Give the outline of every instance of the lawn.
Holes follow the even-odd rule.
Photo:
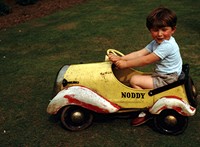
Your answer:
[[[200,53],[199,49],[200,43],[200,8],[200,1],[190,0],[175,1],[171,0],[142,0],[138,1],[130,0],[91,0],[87,2],[42,18],[32,20],[28,22],[9,28],[0,30],[0,85],[1,89],[0,96],[0,146],[28,146],[61,147],[104,146],[108,147],[139,146],[143,147],[150,146],[186,146],[195,147],[200,145],[200,112],[197,108],[197,113],[189,119],[188,127],[183,134],[176,136],[168,136],[160,134],[152,129],[147,125],[136,127],[130,125],[131,119],[115,119],[96,122],[89,128],[80,132],[71,132],[62,128],[57,120],[47,114],[46,109],[52,94],[53,85],[57,72],[62,65],[67,64],[99,62],[104,60],[105,53],[108,48],[114,48],[126,53],[142,48],[151,41],[151,37],[148,31],[145,27],[145,19],[148,13],[154,8],[160,5],[163,5],[172,9],[177,12],[178,18],[177,32],[174,35],[180,47],[184,63],[189,63],[191,68],[190,73],[198,89],[200,89],[200,71]],[[146,68],[141,68],[141,70],[150,70],[151,66]]]

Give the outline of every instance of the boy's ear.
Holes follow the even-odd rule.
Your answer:
[[[173,29],[172,30],[176,31],[176,26],[175,26],[171,28]]]
[[[176,30],[176,25],[175,27],[172,27],[172,30],[174,34]]]

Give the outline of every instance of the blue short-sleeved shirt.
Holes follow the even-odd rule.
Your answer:
[[[182,59],[180,53],[179,47],[174,38],[175,37],[171,37],[169,40],[165,40],[160,44],[159,44],[154,40],[148,44],[145,48],[151,53],[153,52],[154,53],[159,57],[160,57],[161,60],[156,63],[155,72],[157,73],[164,74],[168,74],[175,73],[175,72],[179,75],[181,74],[182,68]]]

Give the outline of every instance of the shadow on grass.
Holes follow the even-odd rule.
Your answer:
[[[116,120],[120,120],[121,119],[125,120],[130,121],[134,118],[136,118],[139,114],[141,112],[135,112],[119,113],[113,113],[105,114],[95,113],[94,111],[93,116],[94,116],[93,123],[101,125],[101,124],[108,123],[112,123]],[[49,120],[50,123],[54,123],[59,125],[65,129],[61,123],[61,114],[61,110],[58,114],[54,115],[50,115],[48,120]]]

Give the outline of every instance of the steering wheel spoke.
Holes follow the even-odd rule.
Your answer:
[[[112,54],[116,55],[117,56],[121,56],[119,57],[124,56],[124,54],[117,50],[113,49],[108,49],[107,51],[107,55]]]

